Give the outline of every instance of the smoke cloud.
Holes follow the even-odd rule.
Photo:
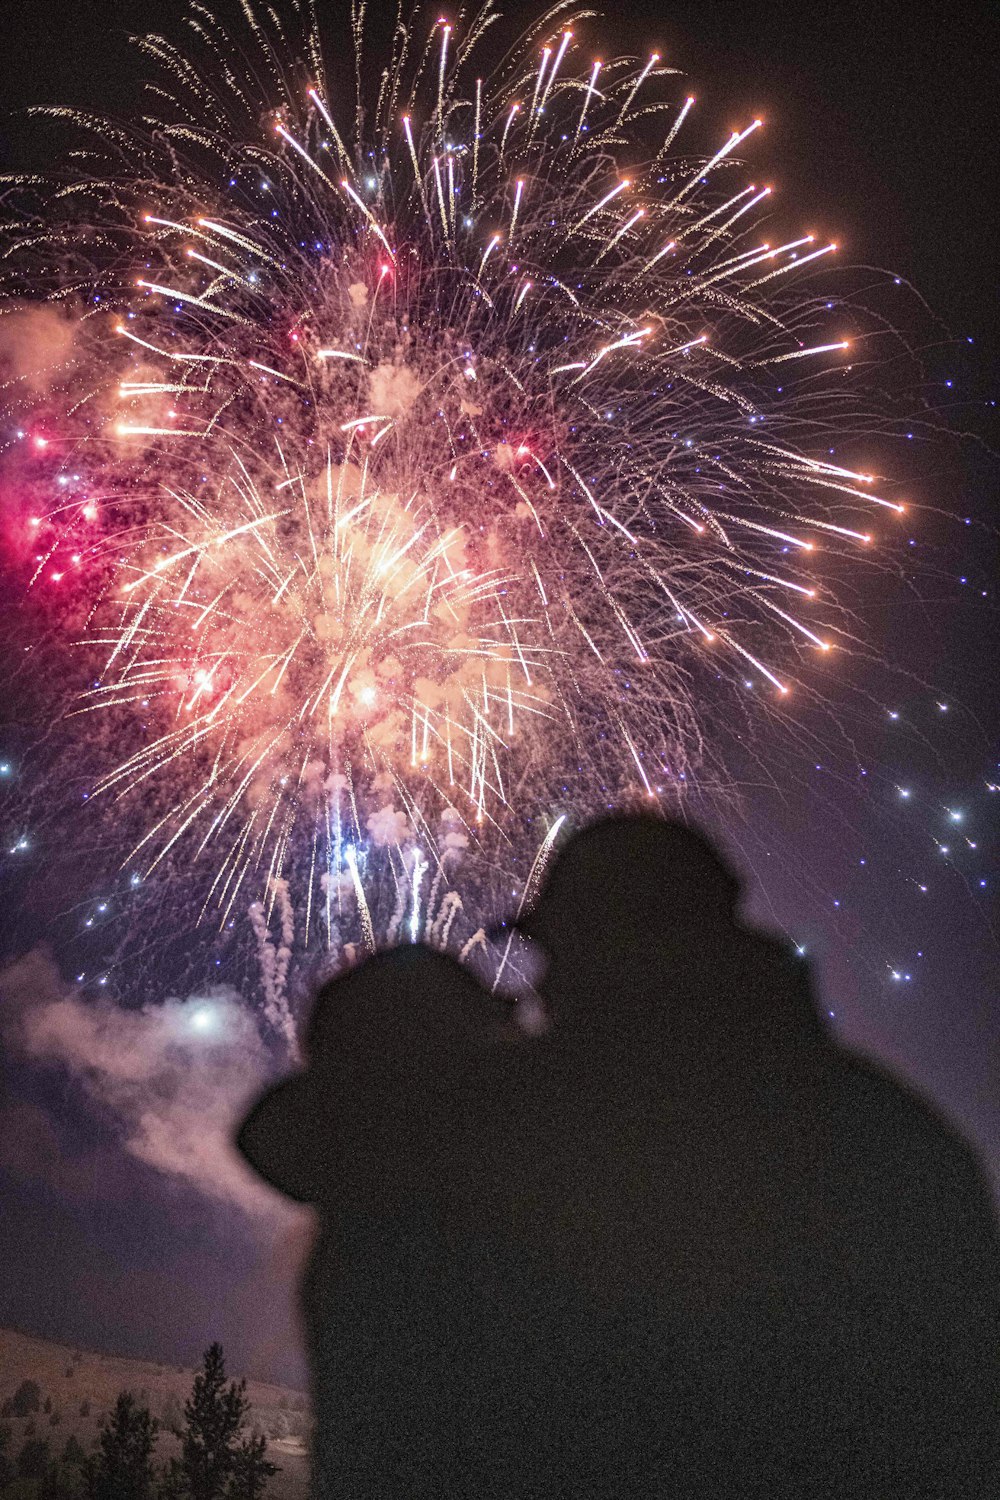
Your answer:
[[[109,1124],[128,1153],[165,1176],[185,1183],[211,1199],[238,1207],[251,1217],[273,1220],[292,1214],[281,1199],[257,1179],[231,1146],[235,1127],[274,1069],[254,1020],[234,990],[224,987],[129,1010],[108,999],[92,1000],[64,984],[52,955],[39,947],[0,973],[0,1000],[6,1041],[16,1052],[39,1063],[64,1069],[82,1088],[99,1116]]]
[[[78,318],[69,308],[59,305],[21,306],[0,319],[0,377],[5,381],[19,380],[35,396],[44,395],[72,355],[79,324]]]
[[[415,373],[408,366],[382,362],[372,371],[370,379],[372,410],[378,414],[398,419],[409,415],[421,392],[421,382]]]

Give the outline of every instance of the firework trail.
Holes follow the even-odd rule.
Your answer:
[[[65,728],[98,761],[87,815],[102,807],[120,868],[198,893],[192,916],[218,930],[249,910],[267,1016],[279,1032],[292,1026],[285,992],[295,952],[350,953],[410,937],[475,951],[492,906],[516,896],[558,816],[589,814],[629,798],[670,799],[723,758],[712,726],[757,687],[756,714],[779,736],[813,689],[818,661],[851,640],[834,588],[902,507],[867,474],[829,460],[830,442],[858,418],[851,373],[862,367],[827,287],[835,246],[805,233],[762,237],[770,193],[744,167],[762,122],[749,120],[707,157],[680,155],[694,106],[658,56],[595,63],[576,34],[582,14],[563,4],[541,18],[498,67],[477,63],[497,15],[490,5],[465,22],[399,17],[384,58],[363,57],[364,11],[354,12],[358,97],[347,102],[327,82],[316,22],[294,6],[284,22],[248,11],[238,44],[199,2],[186,12],[193,54],[156,35],[138,42],[159,73],[141,129],[53,109],[84,135],[64,178],[7,185],[16,218],[6,280],[8,329],[44,313],[63,340],[44,389],[24,375],[7,386],[18,423],[18,499],[7,528],[30,561],[30,591],[58,624]]]

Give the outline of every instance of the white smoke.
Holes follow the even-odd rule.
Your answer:
[[[199,994],[126,1009],[111,999],[90,999],[63,982],[51,953],[38,947],[0,973],[0,1004],[6,1045],[36,1062],[65,1069],[115,1130],[127,1152],[169,1178],[182,1181],[213,1200],[236,1206],[253,1217],[273,1220],[287,1212],[278,1196],[266,1188],[239,1156],[231,1143],[236,1127],[273,1069],[255,1020],[232,988],[219,986]]]
[[[403,844],[411,835],[410,825],[405,814],[397,810],[391,803],[370,815],[366,825],[374,845],[379,847],[391,844]]]
[[[429,906],[425,941],[443,950],[447,949],[452,925],[457,915],[464,910],[460,895],[455,891],[448,891],[438,909],[436,918],[432,915],[433,907]]]
[[[294,1020],[287,999],[287,981],[294,948],[295,929],[293,908],[286,880],[274,877],[269,881],[269,892],[272,898],[268,909],[260,902],[251,903],[249,917],[257,943],[259,965],[264,995],[265,1015],[270,1024],[286,1039],[292,1056],[297,1057],[297,1040]],[[268,918],[273,908],[277,909],[280,939],[277,948],[271,938]]]
[[[383,362],[372,371],[370,378],[370,393],[373,413],[394,418],[404,417],[411,411],[421,391],[421,382],[409,366]]]
[[[67,307],[59,305],[35,305],[15,309],[0,319],[0,377],[4,380],[18,380],[34,395],[44,395],[72,355],[80,321]]]
[[[469,836],[466,830],[467,826],[460,813],[453,807],[446,807],[441,815],[441,850],[457,855],[469,847]]]

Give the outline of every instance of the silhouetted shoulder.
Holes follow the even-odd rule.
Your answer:
[[[934,1212],[956,1234],[975,1226],[988,1243],[996,1247],[997,1237],[990,1190],[977,1156],[959,1132],[918,1091],[902,1083],[873,1061],[837,1048],[837,1086],[830,1091],[829,1102],[838,1129],[854,1144],[859,1156],[894,1173],[902,1199],[919,1205],[921,1212]]]
[[[705,964],[708,974],[719,979],[726,988],[725,1003],[732,1013],[734,1022],[749,1025],[794,1052],[798,1047],[818,1047],[830,1041],[814,992],[810,966],[784,941],[774,935],[737,925],[729,930],[721,929],[716,933],[717,951]]]

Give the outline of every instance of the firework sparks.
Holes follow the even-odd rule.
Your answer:
[[[322,930],[329,948],[343,944],[349,908],[363,947],[377,940],[365,872],[372,849],[388,850],[396,893],[385,929],[447,942],[461,905],[449,874],[472,841],[523,843],[526,811],[550,810],[531,847],[548,849],[558,808],[592,811],[626,795],[669,796],[706,754],[701,682],[741,685],[749,667],[777,716],[814,659],[842,643],[844,621],[825,578],[872,543],[871,517],[904,507],[871,491],[874,475],[827,462],[832,381],[841,412],[853,345],[811,279],[837,248],[800,234],[775,247],[762,241],[753,214],[770,208],[770,190],[743,183],[740,154],[761,132],[754,118],[706,158],[678,157],[674,146],[693,113],[658,58],[595,62],[565,10],[540,19],[511,63],[491,77],[477,76],[475,56],[491,7],[462,29],[441,21],[422,39],[404,24],[374,112],[342,111],[325,84],[315,34],[292,57],[272,47],[264,18],[251,22],[272,92],[266,100],[221,28],[199,6],[197,32],[226,63],[224,91],[159,38],[143,45],[167,73],[156,94],[165,118],[149,137],[79,119],[107,160],[62,195],[88,204],[86,225],[25,214],[19,265],[44,252],[60,263],[55,297],[88,307],[44,412],[19,418],[32,440],[32,587],[74,591],[94,669],[71,711],[114,746],[95,792],[135,833],[122,862],[146,875],[178,863],[201,882],[200,912],[225,925],[240,900],[251,904],[270,1014],[279,1028],[291,950]],[[277,903],[279,946],[268,935]]]

